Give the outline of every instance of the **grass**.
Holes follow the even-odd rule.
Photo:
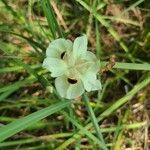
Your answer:
[[[92,1],[76,0],[72,1],[46,0],[26,0],[22,1],[16,0],[15,1],[1,0],[0,5],[1,10],[0,15],[0,59],[0,93],[0,150],[17,149],[22,150],[53,149],[57,150],[68,149],[76,149],[74,150],[85,149],[124,150],[128,148],[144,150],[148,149],[149,141],[149,114],[150,72],[150,45],[149,12],[150,7],[148,1],[141,0],[135,1],[126,1],[114,0],[110,2],[106,0],[98,0]],[[45,56],[45,51],[49,43],[57,38],[67,38],[72,40],[83,33],[87,34],[89,42],[88,48],[96,54],[101,64],[99,79],[101,80],[103,87],[102,91],[86,93],[77,99],[68,101],[60,97],[54,87],[54,81],[49,72],[42,67],[42,63]],[[116,56],[113,60],[111,55]]]

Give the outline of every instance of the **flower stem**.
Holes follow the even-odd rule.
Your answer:
[[[87,95],[84,93],[83,95],[83,99],[85,103],[87,110],[89,114],[94,127],[96,132],[97,136],[102,143],[103,143],[103,147],[105,147],[105,149],[103,150],[108,150],[106,145],[102,134],[100,130],[100,128],[97,121],[96,117],[92,108],[90,105],[89,99]]]

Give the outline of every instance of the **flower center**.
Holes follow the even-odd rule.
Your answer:
[[[69,78],[67,79],[70,84],[76,84],[78,82],[76,81],[78,80]]]

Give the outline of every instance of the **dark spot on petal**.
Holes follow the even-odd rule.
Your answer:
[[[68,82],[71,84],[76,84],[77,82],[77,80],[75,79],[68,78]]]
[[[63,54],[62,52],[60,58],[63,59],[66,52],[64,50]]]

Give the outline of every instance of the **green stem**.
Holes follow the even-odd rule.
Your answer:
[[[100,128],[97,121],[96,117],[93,110],[91,106],[88,98],[86,94],[83,94],[83,99],[84,101],[89,114],[94,127],[96,132],[97,136],[101,142],[102,142],[105,147],[105,150],[107,150],[107,146],[106,145],[102,134],[100,130]]]

